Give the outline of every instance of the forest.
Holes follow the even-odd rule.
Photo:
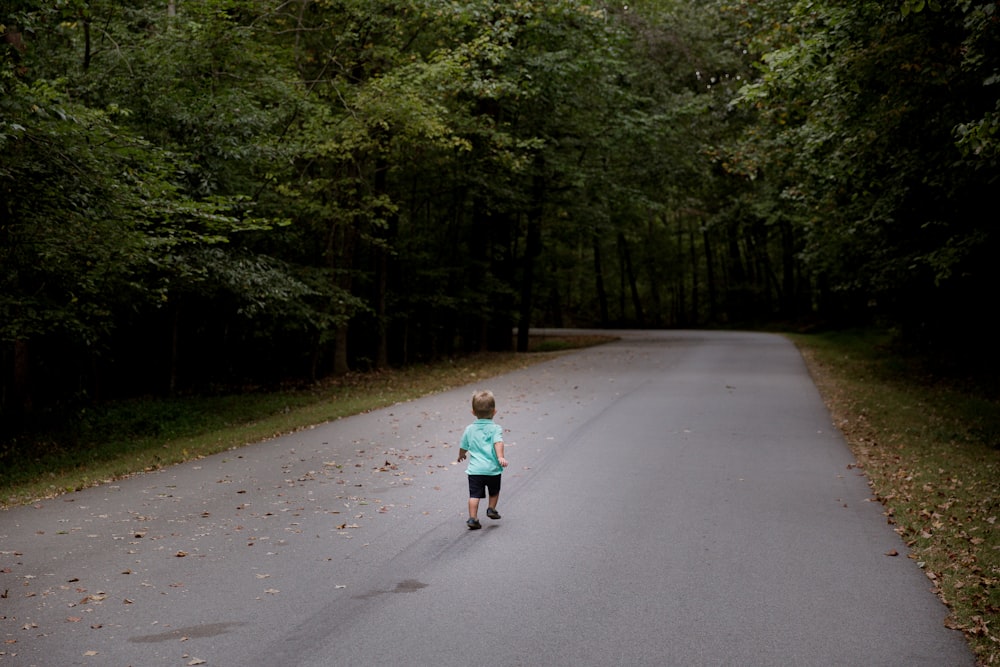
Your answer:
[[[626,4],[587,0],[8,0],[0,3],[0,419],[8,429],[55,407],[126,398],[280,385],[487,350],[526,349],[528,327],[886,327],[915,350],[983,368],[1000,360],[992,327],[1000,245],[996,208],[1000,130],[1000,4],[994,0],[641,0]]]

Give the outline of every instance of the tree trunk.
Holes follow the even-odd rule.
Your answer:
[[[601,240],[595,228],[592,238],[593,248],[594,271],[595,287],[598,298],[600,323],[601,327],[607,327],[609,323],[609,316],[607,294],[605,289],[600,242]]]
[[[382,229],[376,229],[375,235],[382,241],[375,246],[376,264],[375,268],[376,276],[375,314],[377,330],[377,345],[375,363],[376,368],[386,368],[389,364],[388,321],[389,317],[387,307],[390,268],[389,249],[398,221],[394,212],[380,206],[375,214],[384,221]],[[373,188],[375,196],[381,200],[388,197],[387,188],[387,174],[390,166],[384,156],[380,156],[376,161]],[[384,140],[387,145],[390,138],[384,136]]]
[[[795,255],[795,244],[794,231],[791,224],[787,220],[782,220],[779,226],[782,245],[782,266],[783,298],[781,306],[782,312],[785,317],[791,317],[797,314],[796,264]]]
[[[752,230],[747,233],[748,252],[756,268],[756,283],[762,290],[764,294],[764,306],[768,311],[773,312],[775,300],[780,305],[784,299],[782,286],[774,270],[767,248],[766,238],[760,239]]]
[[[520,303],[516,351],[521,352],[528,352],[528,346],[532,312],[533,290],[533,274],[534,258],[531,254],[536,248],[540,248],[540,239],[539,222],[529,220],[525,261],[520,294]]]
[[[730,223],[727,229],[727,259],[726,263],[727,273],[726,298],[725,307],[730,321],[739,321],[745,319],[745,313],[753,307],[748,301],[748,287],[747,268],[744,264],[743,255],[740,247],[739,230],[739,223],[734,221]]]
[[[30,413],[32,409],[32,405],[30,361],[30,349],[28,341],[22,340],[16,340],[13,344],[13,378],[12,387],[13,391],[12,402],[19,415],[24,416]]]
[[[376,286],[377,292],[375,300],[375,312],[377,332],[377,345],[375,363],[376,368],[385,368],[389,366],[388,343],[388,320],[387,303],[388,281],[388,250],[383,246],[376,248]]]
[[[714,323],[717,319],[718,314],[717,307],[717,290],[711,239],[707,227],[702,227],[702,234],[706,264],[706,274],[708,297],[709,302],[708,307],[708,314],[709,322]]]
[[[171,325],[171,346],[168,385],[168,394],[172,396],[175,394],[178,385],[179,371],[179,347],[181,310],[179,302],[173,307],[173,315]]]
[[[331,219],[325,252],[327,268],[330,272],[330,278],[336,288],[350,294],[353,284],[353,265],[357,235],[356,230],[346,222]],[[343,375],[349,372],[348,340],[349,314],[337,311],[338,305],[333,301],[328,307],[344,322],[336,324],[333,346],[333,374]],[[325,345],[329,340],[321,330],[318,343]]]
[[[691,323],[696,325],[700,323],[700,288],[698,258],[695,238],[696,240],[695,227],[697,220],[692,218],[689,222],[690,228],[688,237],[692,279],[691,286]]]
[[[536,172],[532,184],[532,203],[529,209],[527,219],[527,235],[524,256],[524,268],[522,276],[520,312],[518,323],[518,333],[516,351],[527,353],[533,308],[534,286],[534,267],[536,259],[542,254],[541,228],[544,202],[546,194],[545,163],[541,157],[537,157],[535,163]]]
[[[644,265],[649,278],[650,300],[653,308],[652,319],[652,326],[659,327],[663,322],[663,313],[662,300],[660,291],[661,287],[662,271],[655,254],[651,249],[655,247],[654,242],[656,235],[656,214],[651,212],[647,216],[646,239],[646,248],[642,254]]]
[[[685,273],[683,268],[685,265],[684,257],[683,230],[679,214],[673,215],[676,226],[676,248],[675,265],[677,269],[678,282],[676,291],[677,301],[676,311],[677,315],[677,323],[681,326],[686,326],[688,323],[688,314],[686,302],[686,288]]]
[[[85,17],[82,21],[84,36],[84,54],[82,66],[84,71],[90,70],[89,69],[92,57],[92,47],[90,23],[90,19]]]
[[[347,326],[337,327],[334,340],[334,350],[333,369],[335,375],[345,375],[350,369],[348,355],[348,330]]]
[[[623,325],[626,321],[626,277],[625,264],[620,245],[617,245],[619,266],[618,269],[619,280],[618,293],[618,305],[619,309],[618,322]]]
[[[636,319],[640,328],[645,328],[645,320],[644,311],[638,290],[636,278],[633,269],[630,251],[623,231],[618,233],[618,243],[622,254],[625,272],[627,276]]]
[[[478,191],[472,198],[472,235],[475,241],[470,244],[471,269],[466,283],[473,289],[482,284],[487,274],[487,268],[493,240],[491,220],[485,199]],[[480,307],[470,314],[470,321],[461,328],[468,333],[469,340],[464,346],[466,351],[486,352],[489,348],[489,335],[490,325],[487,307]]]

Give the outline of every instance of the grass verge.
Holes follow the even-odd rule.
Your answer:
[[[344,376],[306,389],[226,395],[124,401],[81,410],[55,420],[43,430],[0,443],[0,508],[24,504],[224,451],[307,427],[472,383],[552,358],[555,351],[590,346],[614,340],[612,336],[549,336],[529,344],[529,354],[489,353],[401,369]]]
[[[919,562],[935,592],[951,609],[946,625],[964,632],[981,665],[1000,665],[1000,537],[996,524],[1000,515],[1000,400],[974,382],[945,379],[928,370],[928,364],[890,349],[888,337],[866,331],[831,334],[790,336],[799,347],[836,424],[844,434],[888,519],[910,549],[909,557]]]

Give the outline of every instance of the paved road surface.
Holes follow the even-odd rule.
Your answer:
[[[943,627],[946,610],[885,519],[834,428],[795,348],[783,338],[762,334],[685,332],[627,333],[616,343],[571,354],[526,370],[436,395],[162,471],[0,514],[0,665],[180,666],[551,665],[973,665],[962,636]],[[464,467],[453,464],[473,387],[492,387],[509,444],[500,520],[466,531]]]

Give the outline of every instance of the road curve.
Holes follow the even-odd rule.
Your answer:
[[[266,666],[457,665],[974,665],[962,635],[943,627],[946,611],[888,523],[829,417],[795,347],[781,336],[751,333],[691,332],[622,332],[618,342],[565,355],[532,368],[464,387],[142,476],[0,513],[0,665]],[[462,466],[453,465],[474,386],[494,390],[510,462],[499,507],[503,518],[472,532],[464,527],[466,487]]]

